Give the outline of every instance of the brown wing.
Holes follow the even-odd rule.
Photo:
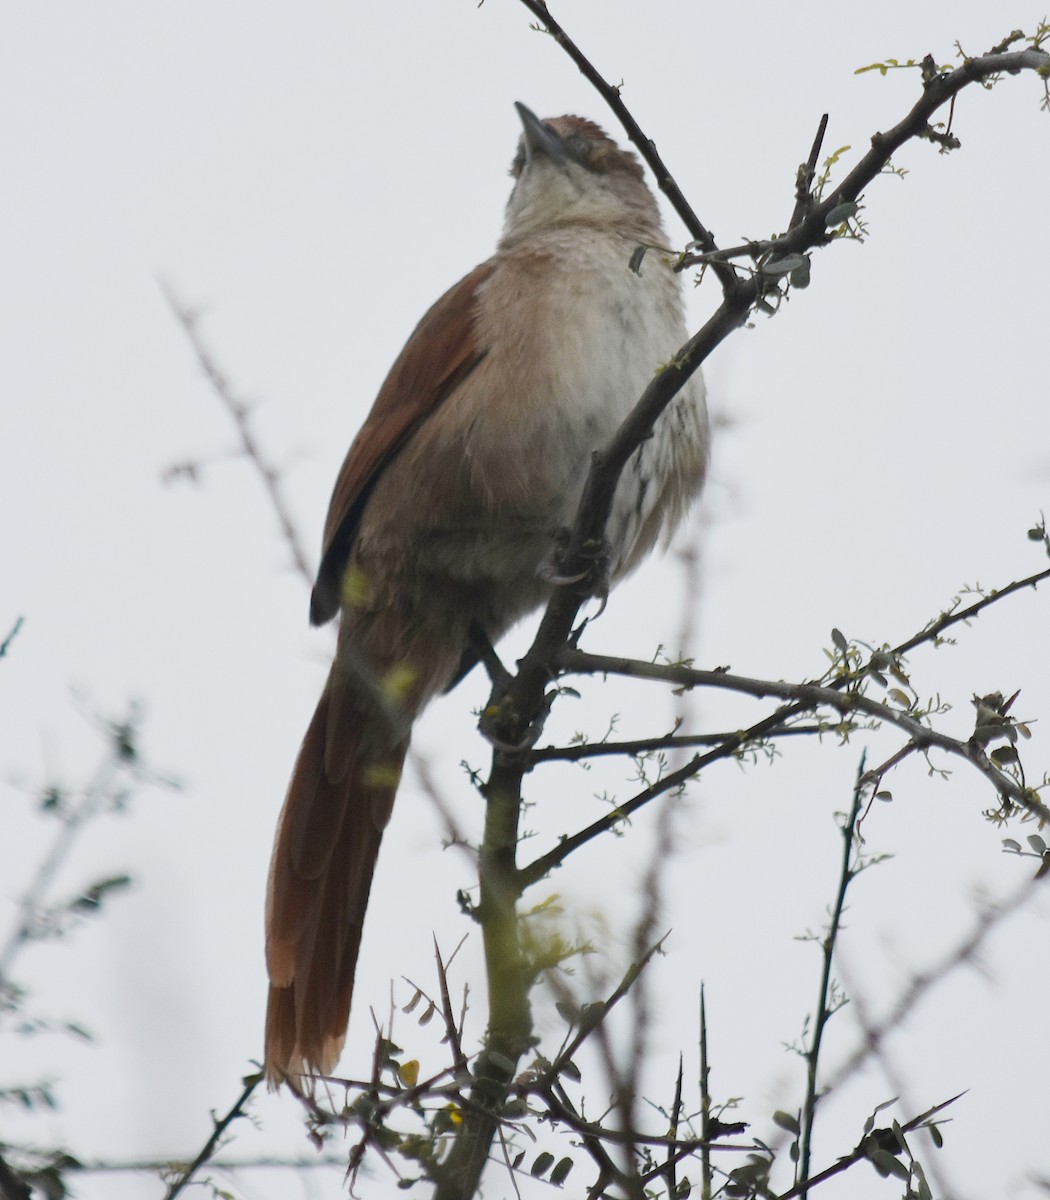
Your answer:
[[[477,288],[494,272],[492,261],[482,264],[443,295],[424,315],[396,360],[378,394],[371,411],[345,458],[334,488],[325,525],[322,559],[311,599],[311,623],[319,626],[335,616],[340,606],[343,577],[361,513],[376,480],[418,426],[425,420],[480,362],[487,351],[476,342],[473,318]]]

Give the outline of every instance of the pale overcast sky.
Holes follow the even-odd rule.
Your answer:
[[[337,467],[392,359],[426,306],[493,249],[500,227],[522,100],[543,116],[575,111],[623,135],[573,65],[512,0],[361,4],[47,2],[4,5],[0,53],[3,584],[0,627],[26,619],[0,670],[5,732],[0,839],[0,937],[50,833],[19,788],[44,780],[83,784],[100,753],[69,695],[73,687],[106,713],[141,699],[149,763],[184,780],[182,793],[143,791],[125,816],[97,824],[82,840],[56,892],[126,869],[137,883],[66,945],[30,947],[14,974],[33,991],[32,1010],[90,1025],[96,1044],[4,1036],[0,1086],[45,1074],[58,1081],[61,1109],[1,1135],[64,1144],[86,1159],[192,1156],[262,1050],[262,898],[272,829],[295,751],[323,680],[331,633],[307,629],[307,599],[265,498],[160,291],[160,279],[202,313],[202,333],[253,416],[312,555]],[[872,643],[903,640],[968,585],[1000,586],[1041,566],[1024,532],[1050,503],[1046,338],[1050,124],[1034,77],[966,92],[955,108],[959,153],[912,145],[865,196],[866,244],[837,244],[815,257],[811,289],[727,342],[705,369],[719,432],[706,502],[675,550],[625,584],[587,636],[589,648],[651,657],[659,646],[747,674],[798,681],[821,673],[832,626]],[[876,130],[897,123],[919,92],[915,72],[853,74],[872,60],[978,53],[1043,14],[1021,0],[890,1],[855,11],[817,3],[560,0],[553,9],[635,111],[706,225],[726,244],[780,230],[821,112],[831,114],[826,144],[852,165]],[[832,815],[846,806],[864,738],[843,749],[789,744],[774,767],[720,765],[687,791],[666,876],[667,957],[654,964],[652,1099],[668,1104],[679,1047],[696,1078],[696,995],[706,982],[716,1096],[744,1096],[734,1115],[771,1141],[771,1110],[799,1105],[803,1064],[786,1052],[817,992],[818,952],[793,937],[820,928],[833,894],[839,846]],[[1034,1198],[1050,1168],[1045,1131],[1048,900],[1042,896],[995,933],[980,958],[938,986],[889,1044],[890,1071],[873,1066],[827,1105],[815,1165],[850,1151],[871,1108],[906,1087],[900,1120],[965,1089],[937,1162],[955,1200]],[[895,856],[855,884],[841,969],[876,1015],[969,931],[981,904],[1012,892],[1032,865],[1000,853],[999,833],[979,815],[995,800],[976,775],[953,767],[947,784],[911,762],[866,826],[871,851]],[[440,849],[441,823],[416,774],[407,777],[381,856],[343,1070],[367,1073],[372,1029],[366,1006],[411,995],[404,974],[432,987],[431,935],[447,949],[470,932],[456,984],[472,983],[475,1043],[482,1011],[477,940],[454,899],[472,881],[466,858]],[[956,634],[958,645],[914,655],[914,683],[954,705],[943,727],[964,737],[972,725],[971,693],[1021,688],[1021,716],[1050,718],[1045,591],[1016,597]],[[657,813],[641,816],[628,837],[584,852],[552,882],[569,916],[597,938],[612,974],[623,962]],[[475,837],[482,809],[459,764],[487,762],[471,713],[486,695],[475,679],[427,713],[414,743],[441,795]],[[678,704],[653,685],[639,691],[592,683],[557,712],[548,736],[600,735],[615,712],[624,736],[661,733]],[[622,776],[577,771],[533,778],[531,823],[545,839],[594,819],[601,788],[631,794]],[[264,1098],[229,1152],[308,1154],[291,1100]],[[301,1183],[272,1173],[237,1178],[244,1197],[340,1196],[338,1170]],[[686,701],[695,728],[729,729],[766,709],[706,693]],[[77,1184],[86,1199],[162,1196],[156,1180],[94,1177]],[[900,1194],[865,1166],[820,1189],[827,1200]],[[442,1062],[436,1034],[402,1018],[394,1037],[427,1067]],[[850,1008],[828,1032],[829,1070],[857,1043]],[[694,327],[718,304],[713,279],[688,298]],[[163,483],[167,468],[190,459],[203,464],[198,485]],[[1050,757],[1046,724],[1035,724],[1027,761],[1039,769]],[[396,1182],[379,1163],[360,1194],[393,1197]],[[874,758],[899,744],[884,734],[869,741]],[[681,551],[701,551],[692,583]],[[541,1033],[557,1028],[540,1001]],[[671,242],[687,238],[668,212]]]

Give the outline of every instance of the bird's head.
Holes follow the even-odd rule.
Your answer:
[[[620,148],[592,121],[569,115],[542,120],[520,102],[516,107],[524,129],[511,170],[515,182],[507,208],[502,244],[507,245],[545,229],[575,225],[612,230],[641,240],[656,241],[662,238],[658,208],[635,155]]]

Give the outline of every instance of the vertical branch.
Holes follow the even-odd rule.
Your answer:
[[[516,1074],[520,1057],[533,1043],[531,1010],[528,997],[531,980],[530,966],[521,942],[517,904],[522,888],[516,860],[521,802],[522,757],[497,752],[492,773],[486,789],[486,822],[479,860],[480,901],[474,917],[481,923],[488,987],[489,1015],[485,1046],[476,1062],[470,1100],[448,1157],[436,1171],[435,1200],[466,1200],[477,1192],[489,1152],[500,1125],[502,1109]]]
[[[709,1081],[710,1069],[708,1057],[705,994],[703,982],[701,983],[700,996],[700,1076],[701,1112],[701,1141],[702,1187],[701,1200],[711,1200],[713,1189],[713,1170],[711,1161],[710,1144],[712,1133],[711,1110],[711,1098]]]
[[[683,1057],[680,1052],[678,1069],[669,1125],[669,1142],[677,1141],[683,1113],[683,1087],[684,1065]],[[677,1160],[672,1146],[669,1144],[667,1148],[665,1174],[669,1197],[678,1195]]]
[[[848,887],[857,873],[854,864],[854,842],[857,821],[861,810],[865,757],[863,753],[858,768],[850,811],[843,820],[841,828],[843,844],[839,883],[830,921],[822,945],[822,970],[811,1044],[805,1055],[807,1066],[807,1087],[802,1113],[799,1167],[800,1197],[807,1198],[815,1112],[818,1100],[817,1087],[819,1058],[824,1030],[835,1008],[832,995],[832,965]]]

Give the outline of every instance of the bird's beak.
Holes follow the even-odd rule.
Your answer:
[[[542,155],[558,163],[566,157],[567,151],[564,143],[558,135],[538,118],[534,112],[521,102],[515,102],[515,107],[523,126],[526,156],[531,161],[534,156]]]

